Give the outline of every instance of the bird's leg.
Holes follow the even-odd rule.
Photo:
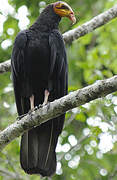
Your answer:
[[[20,116],[19,115],[17,119],[19,120],[28,114],[32,113],[37,107],[34,107],[34,96],[33,94],[30,98],[30,108],[29,112]]]
[[[48,103],[49,91],[46,89],[44,93],[44,99],[43,106],[47,104]]]
[[[30,106],[32,112],[34,109],[34,96],[33,94],[30,98]]]

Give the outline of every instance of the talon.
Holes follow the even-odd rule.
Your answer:
[[[34,111],[38,110],[38,106],[35,106]]]
[[[44,102],[42,105],[43,108],[44,106],[48,104]]]
[[[40,103],[38,106],[38,109],[43,107],[42,103],[41,105]]]
[[[47,106],[47,110],[49,110],[50,106],[50,102],[48,100]]]
[[[36,110],[34,109],[30,109],[28,112],[29,116],[30,115]]]

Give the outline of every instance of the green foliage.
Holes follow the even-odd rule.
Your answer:
[[[59,140],[57,151],[58,167],[56,175],[51,179],[56,180],[100,180],[117,180],[117,135],[116,131],[117,125],[117,92],[112,95],[109,95],[105,98],[101,98],[77,108],[74,109],[67,113],[65,127]],[[69,66],[69,92],[73,91],[93,83],[98,80],[110,77],[117,73],[117,21],[114,19],[106,25],[83,37],[69,45],[67,45],[67,50]],[[10,59],[13,42],[17,34],[20,30],[20,19],[18,16],[19,9],[27,7],[28,12],[22,21],[26,18],[30,19],[27,28],[33,23],[38,16],[41,9],[45,6],[44,2],[37,0],[26,0],[22,1],[16,0],[9,0],[9,4],[15,9],[12,13],[7,13],[0,11],[0,17],[7,16],[3,24],[3,32],[0,33],[0,62]],[[73,0],[66,0],[76,12],[77,23],[72,27],[68,19],[63,19],[60,24],[60,30],[62,33],[70,29],[72,29],[82,24],[95,16],[111,7],[117,3],[117,0],[96,0],[98,1],[90,0]],[[0,76],[0,130],[2,130],[9,125],[15,120],[17,115],[15,106],[12,86],[10,77],[10,73],[6,73]],[[39,179],[39,176],[27,176],[22,170],[19,164],[19,140],[18,138],[6,147],[4,151],[0,153],[0,175],[0,180],[13,179],[10,175],[2,172],[1,168],[8,171],[16,174],[16,180],[21,176],[21,179],[28,180]],[[11,44],[3,49],[5,40],[10,40]],[[46,0],[46,4],[50,3],[55,1]]]

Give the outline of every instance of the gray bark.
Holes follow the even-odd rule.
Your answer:
[[[100,80],[95,83],[91,85],[81,89],[73,92],[68,95],[61,98],[52,102],[51,102],[49,106],[47,105],[41,108],[36,110],[30,114],[28,114],[20,120],[15,122],[5,129],[0,133],[0,150],[1,150],[9,143],[17,137],[18,137],[24,133],[26,131],[47,121],[50,119],[51,119],[58,116],[71,109],[79,106],[98,98],[103,97],[109,94],[110,93],[117,91],[117,76],[114,76],[114,77],[104,80]]]
[[[3,73],[8,72],[6,71],[10,71],[11,67],[11,60],[8,60],[2,63],[0,63],[0,74]]]

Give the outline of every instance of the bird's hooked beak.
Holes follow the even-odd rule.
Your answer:
[[[74,13],[75,12],[71,12],[68,17],[69,17],[69,18],[72,22],[74,25],[76,23],[76,19]]]
[[[76,23],[76,19],[74,13],[72,9],[67,3],[60,1],[53,4],[53,6],[54,12],[60,16],[61,17],[68,17],[72,22],[74,25]]]

